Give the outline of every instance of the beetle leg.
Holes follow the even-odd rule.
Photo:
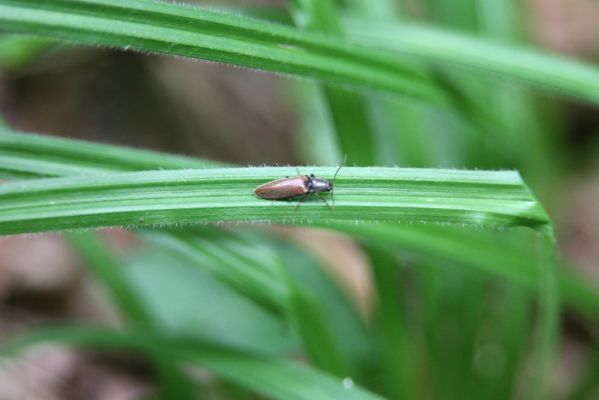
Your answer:
[[[294,210],[294,211],[298,211],[297,210],[302,202],[312,193],[309,192],[307,193],[299,199],[299,200]]]
[[[328,203],[325,198],[321,196],[321,194],[317,192],[318,193],[316,193],[319,198],[326,204],[329,210],[332,210],[331,206]]]

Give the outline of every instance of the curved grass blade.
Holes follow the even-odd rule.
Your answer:
[[[206,229],[157,231],[146,231],[140,232],[142,238],[149,243],[171,252],[195,265],[201,266],[220,280],[271,312],[281,315],[289,312],[291,299],[290,289],[283,278],[282,266],[278,257],[268,247],[258,248],[256,244],[246,243],[229,233],[205,227]]]
[[[321,370],[340,376],[350,373],[338,348],[339,343],[348,343],[342,340],[334,340],[330,330],[331,318],[324,318],[322,311],[322,302],[313,300],[314,292],[318,293],[319,285],[306,286],[296,277],[291,278],[287,271],[292,268],[288,250],[281,242],[264,242],[266,238],[264,232],[254,231],[246,231],[244,235],[206,227],[183,231],[153,232],[143,232],[142,237],[161,248],[167,247],[170,252],[189,260],[196,266],[205,270],[248,298],[272,312],[280,319],[280,323],[289,322],[293,324],[310,361]],[[315,268],[305,257],[303,253],[293,253],[293,261],[304,261],[301,265],[306,272]],[[338,298],[327,298],[333,303]],[[334,320],[339,321],[340,316],[335,316]]]
[[[40,2],[36,0],[0,0],[0,24],[3,30],[50,37],[84,44],[99,45],[197,58],[305,77],[320,79],[334,84],[403,95],[440,104],[446,104],[445,95],[421,72],[389,58],[383,53],[318,35],[300,31],[282,25],[226,13],[145,0],[68,0]]]
[[[48,39],[18,35],[2,35],[0,38],[0,67],[10,70],[17,70],[27,65],[33,60],[50,49],[54,46],[54,42]]]
[[[0,129],[0,178],[24,178],[49,176],[86,176],[106,173],[107,170],[116,171],[133,171],[151,169],[166,169],[199,168],[220,165],[217,162],[144,150],[88,142],[81,140],[67,139],[43,135],[16,132]]]
[[[330,117],[331,124],[336,132],[337,142],[341,154],[348,155],[357,166],[381,165],[376,162],[374,136],[368,116],[367,101],[359,94],[335,87],[325,85],[318,87],[326,101],[326,112]],[[343,31],[337,14],[337,7],[332,0],[303,0],[301,1],[293,1],[290,6],[290,11],[298,27],[311,31],[322,32],[330,36],[343,38]]]
[[[372,278],[376,288],[377,300],[377,311],[374,318],[373,329],[377,332],[375,342],[380,353],[382,367],[380,372],[382,381],[384,382],[385,394],[394,399],[407,399],[414,398],[413,380],[416,375],[410,366],[415,364],[413,354],[410,354],[409,334],[407,328],[407,319],[401,305],[400,271],[394,256],[391,252],[372,247],[365,247],[366,252],[370,261]]]
[[[400,249],[410,251],[434,260],[441,260],[459,263],[498,277],[517,285],[533,290],[538,290],[540,275],[538,270],[534,267],[539,261],[529,247],[511,242],[498,241],[497,232],[487,232],[477,229],[454,228],[445,226],[419,225],[410,226],[404,225],[378,224],[369,224],[333,223],[322,226],[348,234],[370,246],[378,246],[388,249]],[[572,269],[565,265],[561,265],[556,271],[561,300],[568,306],[590,318],[595,319],[599,308],[599,298],[590,286],[569,271]]]
[[[494,75],[529,84],[553,93],[566,95],[599,105],[599,69],[595,66],[561,56],[546,54],[530,48],[519,48],[431,27],[401,25],[382,22],[373,23],[353,18],[346,20],[345,26],[349,39],[355,43],[394,51],[399,56],[410,56],[417,60],[425,61],[444,68],[459,68]]]
[[[382,398],[353,385],[346,385],[341,378],[336,378],[304,365],[275,358],[255,355],[236,351],[195,339],[168,337],[149,332],[137,331],[119,332],[105,328],[68,326],[67,327],[48,328],[18,337],[0,347],[0,354],[9,355],[22,351],[38,344],[51,343],[98,349],[122,349],[140,352],[149,355],[159,355],[179,364],[204,367],[223,379],[237,384],[253,392],[276,399],[287,400],[311,400],[315,399],[330,400],[342,399],[353,400],[382,400]]]
[[[70,242],[84,260],[92,276],[103,285],[112,302],[125,318],[126,322],[130,325],[148,329],[157,326],[156,322],[149,312],[138,294],[131,285],[127,278],[124,267],[109,251],[97,236],[91,233],[75,233],[68,236]]]
[[[537,229],[550,229],[550,220],[540,204],[536,200],[515,171],[474,171],[369,167],[348,167],[341,171],[336,182],[336,208],[331,210],[315,199],[305,201],[295,212],[295,202],[269,201],[255,197],[252,190],[260,184],[278,178],[296,174],[294,167],[255,167],[251,168],[220,168],[196,170],[151,171],[107,174],[88,177],[53,178],[10,182],[0,185],[0,235],[84,228],[96,228],[114,226],[165,226],[213,222],[282,222],[305,223],[333,221],[386,221],[420,223],[452,223],[491,227],[525,226]],[[335,167],[315,167],[308,172],[327,177],[334,175]]]
[[[126,276],[124,267],[103,245],[99,238],[90,233],[69,234],[69,239],[84,259],[93,276],[103,285],[115,305],[126,319],[127,324],[143,329],[158,329],[158,323],[152,316],[139,295],[131,285]],[[181,369],[169,359],[161,356],[152,354],[150,358],[159,383],[160,396],[164,398],[194,399],[196,388]]]

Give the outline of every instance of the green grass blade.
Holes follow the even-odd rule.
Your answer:
[[[500,275],[508,274],[512,276],[516,276],[538,292],[539,311],[537,316],[535,341],[531,350],[534,358],[533,372],[531,377],[536,383],[531,386],[530,395],[534,398],[542,398],[547,388],[546,384],[549,378],[549,366],[553,364],[558,327],[559,311],[559,286],[564,284],[556,278],[555,260],[553,254],[554,250],[549,243],[552,242],[550,230],[539,236],[544,245],[538,257],[525,257],[521,259],[522,253],[500,250],[501,254],[484,252],[484,248],[489,249],[489,244],[482,241],[478,244],[476,240],[464,240],[457,231],[454,238],[449,243],[441,237],[440,243],[423,232],[405,230],[401,232],[397,227],[389,226],[363,226],[357,227],[347,224],[335,224],[337,229],[353,232],[359,237],[367,237],[370,244],[374,239],[374,244],[379,246],[385,243],[400,243],[405,242],[410,243],[424,253],[437,251],[444,246],[446,248],[439,252],[445,257],[451,253],[462,262],[472,257],[468,265],[477,268],[483,268],[491,270]],[[593,304],[585,303],[583,307],[589,310],[596,309],[597,297]],[[524,268],[521,275],[513,266]],[[408,227],[413,230],[419,227]],[[425,235],[417,238],[420,233]],[[446,232],[448,239],[450,232]]]
[[[211,274],[266,309],[278,314],[283,314],[289,311],[291,294],[288,286],[282,277],[283,273],[280,259],[268,247],[242,241],[229,232],[223,232],[210,227],[202,227],[192,230],[146,231],[140,232],[142,238],[151,244],[176,254],[178,258],[187,260],[192,264],[207,270]]]
[[[117,146],[94,143],[80,140],[66,139],[57,137],[0,130],[0,178],[16,178],[51,176],[82,176],[100,174],[104,173],[108,170],[115,171],[131,171],[151,169],[166,169],[199,168],[220,165],[216,162],[181,156]]]
[[[70,241],[76,248],[85,261],[92,274],[105,288],[115,305],[125,317],[127,325],[144,329],[157,328],[159,324],[152,316],[142,299],[130,283],[123,265],[115,258],[103,244],[98,237],[90,233],[78,233],[68,235]],[[161,398],[194,399],[195,387],[181,369],[169,359],[153,353],[150,357],[159,385]]]
[[[327,110],[336,133],[338,146],[341,154],[347,155],[357,166],[365,166],[378,165],[374,152],[373,132],[371,130],[366,107],[367,103],[359,94],[331,86],[323,86],[322,92],[326,100]],[[312,31],[321,32],[333,37],[344,37],[340,21],[338,17],[335,4],[330,0],[302,0],[292,2],[291,12],[298,26]]]
[[[382,398],[353,385],[344,384],[342,378],[335,378],[304,365],[275,358],[233,351],[197,340],[159,336],[153,333],[132,331],[120,333],[109,329],[90,327],[61,327],[49,328],[18,337],[0,347],[0,354],[6,355],[18,353],[37,344],[54,343],[101,349],[123,349],[150,354],[159,354],[177,363],[204,367],[223,379],[237,384],[251,391],[274,399],[289,400],[311,400],[315,399],[330,400],[344,399],[351,400],[382,400]]]
[[[306,291],[292,285],[290,286],[294,288],[292,292],[292,317],[296,330],[301,338],[304,348],[312,363],[319,369],[336,376],[343,377],[347,375],[349,370],[341,355],[326,323],[326,316],[321,306],[311,294]]]
[[[387,57],[382,53],[329,38],[296,30],[282,25],[226,13],[145,0],[60,0],[41,2],[34,0],[0,0],[0,26],[6,31],[32,34],[86,44],[108,46],[148,52],[154,52],[191,57],[323,80],[335,84],[404,95],[437,103],[445,103],[444,95],[421,73]]]
[[[529,48],[517,48],[478,38],[429,27],[379,23],[373,24],[353,18],[347,20],[345,25],[348,36],[353,42],[378,48],[384,48],[397,52],[398,57],[407,56],[447,68],[458,68],[526,83],[553,93],[567,95],[599,105],[599,68],[579,61],[561,56],[551,55]]]
[[[549,218],[515,171],[471,171],[459,170],[350,167],[344,168],[337,177],[335,195],[336,209],[330,210],[317,199],[306,201],[296,211],[295,202],[263,200],[255,197],[252,190],[260,184],[275,179],[296,174],[294,167],[256,167],[252,168],[226,168],[195,170],[152,171],[104,174],[100,176],[55,178],[9,182],[0,186],[0,234],[14,234],[69,229],[117,226],[139,227],[156,225],[163,226],[209,222],[232,222],[247,221],[307,223],[318,221],[386,221],[424,223],[456,223],[486,227],[523,226],[539,229],[548,228]],[[333,177],[336,167],[315,167],[308,171],[318,176]]]
[[[153,326],[154,322],[139,296],[129,284],[124,271],[124,267],[109,251],[103,244],[98,237],[90,233],[73,233],[68,236],[70,241],[83,258],[94,277],[103,284],[119,311],[123,313],[127,320],[132,325],[141,325],[149,328]]]
[[[125,266],[126,279],[142,300],[160,331],[175,335],[190,336],[244,351],[272,356],[287,357],[290,351],[298,351],[299,347],[289,328],[280,314],[275,314],[258,305],[248,296],[238,290],[223,279],[212,274],[202,265],[195,265],[184,258],[180,258],[177,253],[165,252],[158,246],[142,246],[133,254],[121,261]]]
[[[299,279],[289,279],[284,269],[290,268],[287,253],[279,254],[284,248],[281,244],[274,242],[267,246],[264,242],[264,233],[247,231],[244,236],[233,232],[225,232],[208,227],[201,227],[191,231],[143,232],[142,236],[162,248],[168,247],[172,252],[189,260],[195,265],[205,270],[263,307],[274,312],[280,319],[292,321],[310,361],[320,369],[338,376],[347,376],[348,370],[337,347],[338,341],[333,340],[321,303],[314,299],[315,287],[307,287],[298,283]],[[301,259],[303,254],[294,254],[294,259]],[[302,263],[302,266],[310,270],[313,266]]]
[[[479,230],[426,225],[414,226],[382,224],[374,225],[357,225],[349,223],[333,223],[326,226],[348,234],[369,245],[375,245],[390,249],[402,249],[437,260],[449,261],[461,264],[507,280],[516,285],[537,291],[541,272],[534,266],[539,262],[530,247],[525,246],[526,241],[520,245],[498,240],[498,233]],[[597,310],[599,310],[599,298],[592,288],[581,279],[569,272],[571,268],[562,264],[557,270],[559,295],[566,305],[590,318],[597,318]]]
[[[295,152],[301,160],[313,165],[332,165],[341,161],[337,137],[323,93],[321,89],[321,85],[315,82],[290,82],[292,106],[299,110],[298,117],[294,131],[294,146]]]
[[[175,362],[165,357],[154,357],[152,360],[155,373],[159,383],[159,388],[158,399],[195,400],[202,397],[198,397],[198,384],[191,379]]]
[[[32,61],[55,45],[53,41],[48,39],[42,38],[18,35],[2,35],[0,38],[0,67],[11,70],[17,70],[27,65]]]
[[[272,233],[265,237],[263,229],[250,229],[248,233],[262,233],[261,240],[269,247],[273,248],[284,262],[289,281],[295,292],[293,304],[297,314],[306,314],[306,317],[294,316],[296,324],[304,324],[300,328],[306,333],[302,338],[305,344],[308,340],[314,341],[309,347],[315,352],[326,353],[316,356],[327,359],[326,364],[334,367],[331,371],[338,375],[342,373],[352,377],[358,383],[363,382],[364,372],[371,357],[371,348],[363,316],[359,314],[355,302],[350,300],[349,295],[330,274],[325,265],[300,247],[281,239]],[[315,357],[310,353],[310,359]],[[308,351],[308,345],[304,345]],[[314,334],[321,331],[319,335]]]
[[[576,379],[576,383],[570,394],[566,397],[569,399],[576,400],[588,400],[593,398],[597,392],[597,382],[599,382],[599,352],[595,346],[592,350],[588,360],[586,360],[583,372]]]
[[[400,274],[395,257],[387,250],[371,247],[366,247],[367,253],[371,262],[371,270],[377,296],[377,312],[375,322],[378,331],[378,349],[382,362],[382,377],[388,397],[399,400],[413,398],[413,375],[410,367],[413,363],[409,353],[410,346],[401,303],[399,278]]]
[[[540,261],[537,265],[539,272],[539,322],[536,327],[535,344],[532,355],[535,367],[532,377],[532,383],[529,390],[529,398],[541,400],[546,398],[549,394],[549,383],[552,379],[552,366],[555,365],[557,349],[559,344],[560,328],[560,302],[556,277],[556,260],[555,255],[556,249],[555,236],[544,235],[539,250]]]

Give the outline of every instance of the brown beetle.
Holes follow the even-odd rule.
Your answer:
[[[320,194],[324,192],[330,192],[334,207],[333,186],[337,175],[346,160],[339,166],[334,175],[332,181],[317,177],[313,174],[307,175],[301,175],[298,169],[298,176],[282,178],[268,182],[260,186],[255,189],[255,195],[260,198],[275,200],[287,200],[295,198],[299,198],[298,202],[295,209],[309,196],[315,194],[331,209],[328,203]]]

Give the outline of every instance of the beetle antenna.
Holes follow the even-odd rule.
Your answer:
[[[335,208],[334,193],[335,183],[336,177],[340,170],[345,164],[347,159],[347,154],[345,154],[343,162],[340,164],[335,173],[333,179],[332,185],[331,196],[333,206],[333,210]]]

